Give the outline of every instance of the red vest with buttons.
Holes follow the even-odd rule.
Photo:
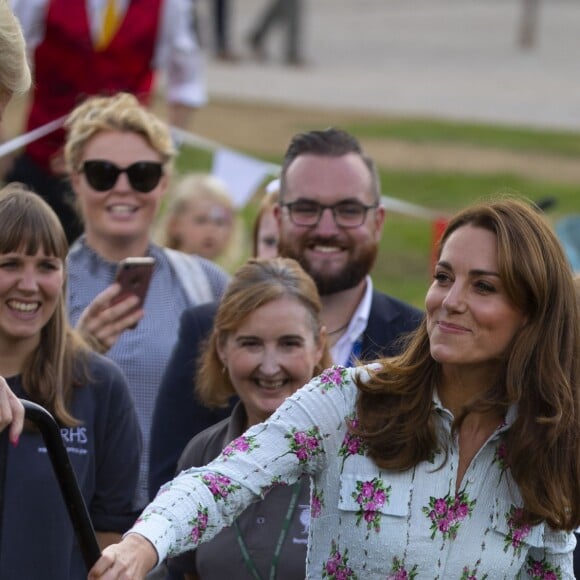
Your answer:
[[[131,0],[121,23],[109,46],[101,52],[95,50],[90,30],[85,0],[50,0],[47,11],[45,37],[35,51],[34,60],[35,69],[33,101],[27,124],[27,131],[43,125],[68,113],[88,96],[99,94],[111,95],[121,91],[133,93],[144,103],[148,101],[153,85],[153,60],[161,15],[161,0]],[[34,162],[46,170],[50,168],[50,161],[54,154],[60,152],[65,140],[64,130],[59,130],[27,146],[27,152]]]

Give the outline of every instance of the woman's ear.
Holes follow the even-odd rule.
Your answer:
[[[219,358],[223,366],[227,368],[227,359],[225,346],[225,342],[219,334],[215,338],[216,351]]]

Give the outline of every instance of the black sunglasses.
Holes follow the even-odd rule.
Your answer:
[[[148,193],[157,187],[163,174],[163,164],[159,162],[143,161],[136,162],[125,168],[121,168],[109,161],[103,160],[88,160],[83,163],[81,170],[84,173],[88,183],[93,189],[100,192],[104,192],[112,189],[121,173],[125,173],[132,188],[136,191],[143,193]]]

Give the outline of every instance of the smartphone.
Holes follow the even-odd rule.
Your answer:
[[[155,263],[155,259],[151,257],[128,257],[119,262],[115,280],[121,287],[120,293],[113,299],[112,303],[115,304],[121,301],[130,295],[135,295],[140,299],[135,309],[142,308],[148,290]]]

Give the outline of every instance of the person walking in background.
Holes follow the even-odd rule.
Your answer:
[[[249,44],[255,56],[261,60],[266,59],[265,41],[271,30],[276,24],[286,27],[285,61],[289,65],[300,65],[305,62],[301,54],[302,42],[301,34],[302,28],[302,0],[270,0],[262,14],[258,17],[257,22],[249,36]]]
[[[170,125],[186,127],[192,111],[206,103],[203,59],[191,25],[191,0],[87,0],[71,2],[67,0],[13,0],[14,10],[22,25],[35,74],[34,91],[26,125],[28,131],[66,115],[87,96],[101,94],[110,95],[122,91],[136,94],[145,104],[150,101],[154,84],[154,72],[165,72]],[[9,181],[22,181],[44,197],[57,213],[71,243],[82,232],[82,225],[72,206],[73,196],[66,180],[62,154],[64,131],[58,130],[27,146],[23,154],[16,159],[13,168],[5,178]]]
[[[147,499],[147,486],[151,416],[161,380],[175,341],[180,315],[185,308],[206,302],[215,302],[221,298],[229,276],[212,261],[157,246],[150,240],[151,228],[169,183],[175,151],[168,126],[139,103],[133,95],[123,93],[112,97],[92,97],[75,109],[67,120],[67,137],[64,154],[71,181],[85,225],[85,232],[71,248],[67,259],[69,280],[68,307],[70,319],[91,345],[117,362],[126,375],[136,406],[144,441],[140,483],[140,501]],[[143,304],[131,293],[118,303],[121,287],[114,281],[121,260],[131,257],[153,257],[155,264]]]
[[[230,31],[230,0],[212,0],[213,21],[214,25],[215,56],[220,60],[232,62],[238,60],[236,54],[231,50]]]
[[[319,316],[321,307],[316,288],[312,280],[294,260],[276,258],[271,260],[250,260],[235,273],[218,308],[214,327],[201,361],[196,387],[202,401],[211,406],[224,406],[235,393],[240,398],[230,417],[197,435],[188,445],[179,462],[178,472],[193,466],[205,465],[248,429],[272,415],[285,399],[331,363],[323,329]],[[292,486],[280,486],[243,513],[229,529],[223,531],[207,544],[168,563],[173,578],[195,578],[201,580],[220,580],[230,577],[240,580],[261,577],[293,580],[304,577],[308,528],[309,487],[307,477]]]
[[[217,177],[207,174],[190,173],[180,176],[173,189],[169,204],[161,220],[159,240],[161,245],[190,254],[195,254],[210,260],[217,260],[227,251],[235,226],[235,211],[231,197],[224,183]]]
[[[12,183],[0,191],[0,372],[15,395],[42,405],[55,417],[101,548],[118,541],[135,520],[134,502],[139,470],[141,438],[133,401],[123,375],[117,365],[93,351],[68,324],[65,305],[66,260],[68,245],[59,219],[44,201],[21,184]],[[41,435],[35,428],[27,427],[7,451],[0,526],[0,578],[35,580],[50,578],[72,580],[85,577],[86,569],[70,518]]]
[[[400,338],[417,327],[424,315],[420,310],[374,289],[370,274],[376,258],[386,212],[380,203],[380,185],[374,162],[364,154],[357,140],[347,132],[336,129],[295,134],[288,148],[282,166],[279,203],[275,208],[279,230],[279,256],[295,258],[313,279],[321,296],[322,306],[321,318],[327,330],[327,335],[333,361],[343,365],[397,354],[400,349]],[[153,421],[150,492],[151,496],[173,475],[177,459],[186,443],[216,415],[207,411],[192,397],[192,383],[199,344],[207,335],[200,332],[211,327],[211,305],[205,305],[202,319],[193,307],[182,313],[178,338],[160,388]]]
[[[575,541],[572,531],[580,525],[580,357],[579,307],[567,259],[552,229],[527,201],[502,198],[468,207],[452,218],[443,235],[432,282],[425,297],[426,316],[400,355],[358,368],[333,367],[296,392],[266,421],[251,428],[208,465],[183,472],[162,489],[121,543],[106,548],[89,575],[90,580],[130,577],[138,580],[158,561],[198,547],[274,486],[294,484],[302,475],[311,477],[311,517],[306,577],[383,579],[387,577],[448,578],[573,578],[572,557]]]

